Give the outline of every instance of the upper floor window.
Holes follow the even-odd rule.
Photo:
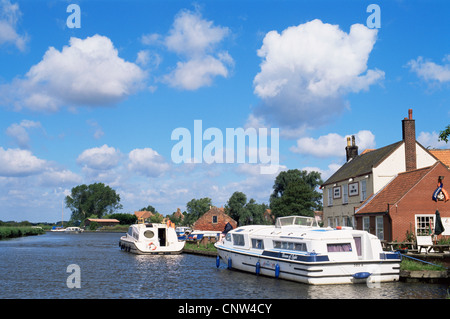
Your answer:
[[[332,206],[333,204],[333,190],[332,188],[328,188],[328,206]]]
[[[349,203],[348,202],[348,184],[344,184],[343,186],[342,184],[343,192],[342,203],[345,204]]]
[[[363,201],[367,198],[366,185],[366,180],[362,180],[360,181],[361,187],[361,201]]]

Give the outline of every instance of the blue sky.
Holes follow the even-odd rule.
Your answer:
[[[151,203],[162,214],[170,214],[193,198],[210,197],[215,206],[223,206],[234,191],[243,191],[249,198],[268,203],[276,174],[261,174],[262,162],[226,163],[175,163],[170,153],[178,141],[170,138],[176,128],[184,128],[194,135],[194,120],[202,120],[202,129],[217,128],[225,136],[227,128],[279,129],[278,153],[268,138],[270,146],[279,159],[278,171],[295,168],[320,171],[324,180],[344,163],[346,136],[355,135],[360,149],[381,147],[401,139],[401,121],[413,108],[417,138],[425,147],[448,148],[446,144],[438,141],[437,133],[450,123],[450,30],[448,1],[262,1],[256,0],[172,1],[36,1],[0,0],[0,220],[56,221],[60,219],[62,200],[76,184],[102,182],[112,187],[120,194],[124,212],[132,212]],[[80,10],[80,28],[70,28],[66,20],[75,12],[66,8],[71,4],[77,4]],[[376,11],[366,10],[371,3],[379,5],[379,29],[367,24],[368,17]],[[201,150],[211,141],[204,140]],[[245,151],[255,150],[248,144]],[[71,212],[64,208],[67,219]]]

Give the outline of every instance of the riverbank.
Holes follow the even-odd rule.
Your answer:
[[[13,226],[0,226],[0,240],[20,237],[27,236],[31,236],[43,234],[46,233],[44,229],[40,227],[30,226],[21,226],[17,227]]]

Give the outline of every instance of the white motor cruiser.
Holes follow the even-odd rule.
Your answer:
[[[185,241],[179,241],[173,225],[168,224],[150,223],[138,223],[130,226],[126,235],[121,237],[119,243],[120,248],[126,251],[137,254],[177,254],[181,253],[185,245]]]
[[[214,244],[218,252],[217,267],[221,259],[226,262],[229,268],[233,268],[243,271],[316,285],[325,284],[346,284],[357,283],[399,281],[401,255],[395,252],[383,252],[380,240],[375,236],[365,231],[354,230],[350,227],[326,228],[319,228],[314,218],[298,216],[279,217],[274,226],[243,226],[230,231],[223,240]]]

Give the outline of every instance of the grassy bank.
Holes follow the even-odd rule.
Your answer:
[[[18,237],[27,236],[37,235],[45,233],[45,231],[41,228],[37,228],[29,226],[18,227],[4,226],[0,226],[0,240],[10,238],[14,238]]]
[[[441,263],[437,262],[433,262],[434,264],[442,266],[442,267],[437,266],[425,263],[419,262],[405,258],[404,257],[401,263],[401,270],[410,271],[441,271],[446,269]]]

